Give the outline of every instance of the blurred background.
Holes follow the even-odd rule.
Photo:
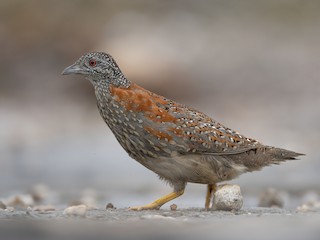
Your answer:
[[[94,201],[103,202],[114,201],[118,207],[146,203],[172,190],[151,172],[130,158],[120,146],[98,113],[93,89],[90,83],[81,76],[61,76],[62,70],[88,51],[105,51],[114,56],[127,78],[152,91],[201,110],[227,126],[264,143],[308,154],[299,161],[288,162],[279,166],[269,167],[260,172],[246,174],[232,182],[240,184],[247,205],[255,205],[255,199],[265,188],[274,187],[291,195],[318,194],[320,190],[320,163],[319,159],[320,125],[320,44],[320,5],[320,1],[282,0],[258,1],[254,0],[208,0],[194,1],[190,0],[156,1],[138,0],[98,1],[0,0],[0,198],[19,192],[28,192],[36,186],[57,191],[58,202],[63,203],[86,196],[95,196]],[[189,184],[185,195],[176,201],[181,206],[202,206],[206,189],[204,185]]]

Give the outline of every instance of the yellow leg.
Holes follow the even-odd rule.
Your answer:
[[[164,204],[180,196],[184,193],[184,190],[180,190],[182,191],[174,192],[173,192],[165,196],[160,198],[149,204],[143,206],[131,207],[130,206],[130,210],[140,211],[143,210],[152,210],[156,209],[157,210]]]
[[[216,184],[208,184],[207,186],[207,190],[205,202],[205,208],[206,210],[210,209],[210,205],[212,196],[216,190]]]

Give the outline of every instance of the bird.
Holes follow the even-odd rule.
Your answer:
[[[173,191],[149,204],[129,208],[133,210],[156,210],[166,203],[184,194],[187,183],[195,183],[208,185],[205,200],[205,209],[210,209],[211,202],[218,183],[231,180],[244,173],[255,171],[272,164],[279,164],[287,160],[294,160],[303,154],[275,147],[265,145],[251,138],[245,136],[223,125],[200,111],[189,107],[147,90],[130,80],[125,76],[112,56],[103,52],[91,52],[82,56],[73,64],[63,70],[62,75],[75,74],[82,75],[91,82],[94,88],[98,108],[101,116],[112,132],[119,143],[130,157],[158,175],[162,179],[171,185]]]

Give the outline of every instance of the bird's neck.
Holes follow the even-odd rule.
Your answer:
[[[109,102],[109,101],[111,98],[110,88],[114,88],[114,87],[122,89],[128,89],[132,85],[131,81],[130,81],[122,75],[114,79],[107,79],[96,81],[91,81],[93,85],[95,90],[95,94],[98,101],[98,103],[103,103]]]

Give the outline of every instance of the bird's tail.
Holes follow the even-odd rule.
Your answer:
[[[299,155],[300,156],[305,155],[305,154],[298,153],[291,151],[279,148],[266,146],[262,146],[255,149],[252,149],[246,152],[241,154],[238,156],[231,156],[236,163],[241,163],[246,167],[248,172],[259,170],[263,167],[268,166],[274,164],[279,164],[285,161],[290,160],[298,160]]]
[[[266,147],[266,152],[270,157],[271,164],[278,164],[284,161],[291,160],[298,160],[298,158],[297,157],[305,155],[306,154],[298,153],[284,149],[272,147]]]

